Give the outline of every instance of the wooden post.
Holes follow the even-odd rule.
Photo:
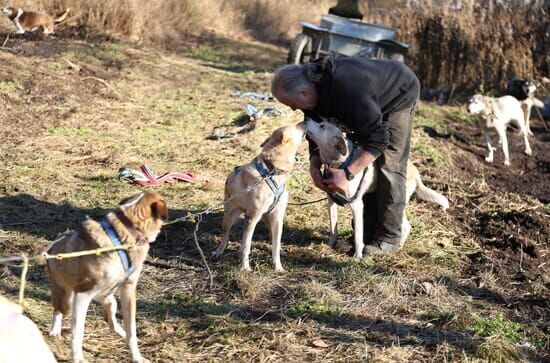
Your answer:
[[[359,9],[359,0],[338,0],[337,5],[329,9],[329,14],[332,14],[343,17],[355,19],[362,19],[363,15]]]

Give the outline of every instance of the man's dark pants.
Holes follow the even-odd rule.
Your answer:
[[[390,141],[388,147],[384,152],[375,162],[375,166],[379,169],[377,190],[373,193],[365,194],[363,198],[364,206],[364,243],[383,242],[398,245],[401,239],[403,214],[406,202],[406,184],[407,162],[409,156],[412,127],[416,103],[402,110],[389,114],[387,120],[390,133]]]

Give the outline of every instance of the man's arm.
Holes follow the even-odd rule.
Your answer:
[[[358,174],[374,162],[378,158],[369,152],[361,149],[352,161],[348,167],[348,170],[354,175]]]

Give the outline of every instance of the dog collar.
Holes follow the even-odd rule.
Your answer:
[[[257,170],[264,181],[270,188],[274,195],[274,200],[267,212],[268,213],[272,211],[275,207],[279,201],[281,196],[285,190],[285,184],[278,186],[273,177],[275,168],[274,167],[269,170],[264,167],[264,163],[269,167],[265,160],[257,159],[254,164]],[[269,164],[273,165],[269,161]]]

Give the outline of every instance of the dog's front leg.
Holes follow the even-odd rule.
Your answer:
[[[255,215],[247,219],[247,224],[244,231],[242,244],[241,249],[241,270],[251,271],[249,262],[249,258],[251,247],[253,233],[258,222],[260,218],[260,212],[255,213]]]
[[[281,245],[282,234],[283,228],[283,222],[287,204],[288,198],[288,193],[286,193],[281,196],[279,203],[271,213],[266,216],[266,221],[270,231],[270,235],[272,244],[272,258],[274,266],[275,271],[279,272],[283,272],[285,271],[282,265],[280,257]]]
[[[502,127],[497,127],[496,129],[502,148],[504,155],[504,163],[505,167],[510,165],[509,154],[507,138],[506,133],[506,126]]]
[[[488,130],[485,129],[483,132],[484,132],[485,139],[488,150],[488,155],[485,157],[485,161],[491,163],[493,162],[494,154],[494,147],[492,146],[492,142],[491,137],[488,131]]]
[[[19,21],[18,16],[14,21],[15,27],[16,25],[17,31],[16,30],[15,34],[24,34],[25,32],[24,28],[22,26]]]
[[[79,293],[76,293],[73,299],[73,303],[71,327],[72,337],[71,341],[72,357],[73,363],[81,363],[86,362],[84,358],[82,347],[85,327],[85,322],[87,311],[93,295],[91,292],[83,292]]]
[[[329,241],[328,243],[330,247],[334,247],[336,244],[338,237],[337,223],[338,217],[338,212],[337,208],[338,208],[337,204],[329,197],[328,198],[328,210],[329,216],[330,232],[330,236]]]
[[[364,210],[364,206],[362,198],[358,198],[352,202],[350,206],[352,211],[353,219],[354,234],[355,248],[355,252],[354,257],[360,260],[363,256],[363,247],[364,249],[363,235],[364,221],[363,216]]]
[[[126,335],[126,342],[131,354],[132,362],[137,363],[149,362],[142,357],[138,347],[138,342],[136,330],[136,287],[137,281],[135,282],[127,282],[123,284],[120,290],[121,304],[122,311]]]

